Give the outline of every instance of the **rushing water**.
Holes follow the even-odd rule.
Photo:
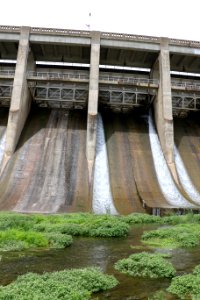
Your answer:
[[[162,192],[166,199],[169,204],[175,207],[183,207],[181,208],[193,207],[193,205],[191,204],[181,195],[174,182],[171,175],[164,157],[156,131],[154,127],[154,126],[151,114],[149,114],[149,131],[150,143],[153,157],[154,165],[158,181]]]
[[[106,145],[105,140],[103,124],[102,119],[100,115],[98,115],[97,130],[96,156],[95,162],[94,173],[93,196],[93,209],[94,213],[99,214],[112,214],[116,215],[117,213],[116,209],[113,203],[112,194],[110,188],[109,175],[109,171],[107,153]]]
[[[189,196],[193,201],[199,205],[200,203],[200,194],[195,187],[190,179],[190,178],[185,168],[184,164],[180,155],[177,148],[175,146],[174,150],[175,156],[175,162],[176,166],[180,181],[184,189]]]
[[[94,294],[94,299],[98,296],[98,300],[119,300],[148,299],[148,297],[158,290],[167,288],[171,281],[167,279],[148,279],[134,278],[120,273],[113,268],[114,264],[117,260],[128,257],[130,254],[143,251],[154,251],[147,248],[140,243],[141,233],[145,230],[155,229],[156,225],[149,225],[147,226],[136,226],[131,229],[130,234],[127,238],[74,238],[74,243],[69,247],[63,250],[30,251],[7,253],[6,252],[0,253],[2,257],[0,264],[1,269],[0,276],[0,284],[5,285],[16,279],[17,276],[28,272],[35,272],[40,273],[73,268],[78,268],[90,266],[99,266],[101,270],[109,274],[113,274],[118,279],[119,283],[114,289],[96,294]],[[177,271],[177,275],[180,275],[191,272],[194,267],[200,263],[200,255],[199,257],[200,246],[190,250],[179,249],[175,250],[164,250],[172,256],[171,260]],[[166,299],[173,300],[177,298],[168,294]],[[143,246],[139,249],[135,248],[131,246]],[[156,252],[165,251],[160,249],[155,249]]]

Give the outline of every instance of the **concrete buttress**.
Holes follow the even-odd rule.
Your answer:
[[[18,49],[16,66],[12,92],[11,103],[10,107],[7,127],[6,134],[6,140],[5,149],[2,167],[2,172],[6,164],[9,159],[14,152],[16,147],[28,115],[30,110],[31,104],[31,95],[28,86],[26,76],[27,70],[34,70],[35,64],[33,58],[29,50],[29,37],[30,27],[21,27],[21,31]]]
[[[96,131],[97,125],[98,103],[99,80],[99,72],[100,50],[100,33],[96,31],[92,32],[91,44],[90,65],[89,88],[88,108],[87,125],[87,133],[86,150],[86,154],[88,163],[89,175],[89,180],[91,183],[91,178],[92,176],[94,163],[96,152]]]
[[[155,79],[159,79],[159,86],[157,95],[154,101],[154,107],[155,121],[157,130],[163,153],[169,168],[176,183],[179,184],[178,178],[174,161],[174,131],[173,124],[172,101],[171,85],[170,68],[170,58],[169,53],[168,38],[161,38],[160,51],[158,58],[156,62],[153,67],[151,76]]]

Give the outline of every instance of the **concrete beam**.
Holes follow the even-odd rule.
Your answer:
[[[174,161],[174,132],[173,125],[172,102],[171,88],[170,67],[170,60],[169,53],[168,38],[161,38],[161,49],[157,60],[153,68],[151,76],[152,77],[159,80],[159,84],[158,93],[156,98],[154,102],[154,106],[155,122],[163,153],[169,168],[177,184],[179,184]]]
[[[124,49],[139,50],[143,51],[156,52],[160,51],[160,44],[156,43],[145,42],[129,41],[117,40],[103,39],[102,37],[101,42],[101,46],[104,47],[115,48]]]
[[[11,102],[9,113],[7,128],[6,133],[6,141],[4,157],[3,162],[3,169],[6,164],[8,160],[14,152],[29,112],[31,104],[31,95],[27,83],[26,74],[27,70],[33,70],[35,65],[33,58],[29,51],[29,35],[30,27],[22,27],[21,32],[18,50],[16,67],[15,72]]]
[[[64,36],[54,35],[50,35],[44,34],[46,35],[38,34],[31,34],[30,37],[30,42],[33,43],[42,43],[62,45],[62,44],[65,45],[69,44],[70,45],[90,45],[90,37],[82,37]]]
[[[86,154],[88,162],[89,174],[89,179],[91,182],[91,179],[93,171],[94,162],[96,154],[96,131],[97,125],[98,103],[99,80],[99,72],[100,50],[100,33],[98,32],[92,32],[91,44],[90,65],[89,88],[88,110],[87,123],[87,133],[86,150]]]

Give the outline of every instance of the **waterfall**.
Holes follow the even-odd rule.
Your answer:
[[[3,158],[5,148],[6,134],[6,130],[1,137],[0,142],[0,164]]]
[[[116,209],[113,203],[112,194],[110,188],[109,175],[109,171],[107,153],[106,145],[105,140],[103,124],[102,119],[100,115],[98,115],[97,122],[97,135],[96,152],[96,156],[94,168],[94,173],[93,196],[93,209],[94,213],[99,214],[118,214]]]
[[[176,166],[180,181],[184,189],[190,198],[199,205],[200,203],[200,194],[195,187],[191,181],[189,176],[186,170],[183,162],[177,148],[175,146],[174,148],[175,158],[175,162]]]
[[[156,173],[157,178],[162,192],[167,202],[173,207],[190,208],[195,207],[185,199],[181,194],[177,188],[172,178],[171,174],[169,170],[162,151],[158,137],[154,126],[151,113],[150,113],[148,118],[149,122],[149,134],[151,149],[153,157],[154,165]]]

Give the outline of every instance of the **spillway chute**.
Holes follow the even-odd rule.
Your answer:
[[[182,208],[195,208],[195,206],[182,196],[182,195],[179,191],[174,182],[171,175],[164,157],[158,137],[154,126],[152,116],[150,112],[148,120],[149,122],[149,135],[151,148],[153,157],[154,165],[156,172],[158,181],[162,192],[165,197],[166,201],[173,207]]]
[[[101,115],[99,113],[97,123],[97,133],[96,152],[96,156],[94,168],[94,172],[93,195],[93,209],[94,213],[99,214],[112,214],[114,215],[119,214],[118,213],[113,203],[112,195],[110,187],[109,172],[106,144],[105,140],[103,124]]]

